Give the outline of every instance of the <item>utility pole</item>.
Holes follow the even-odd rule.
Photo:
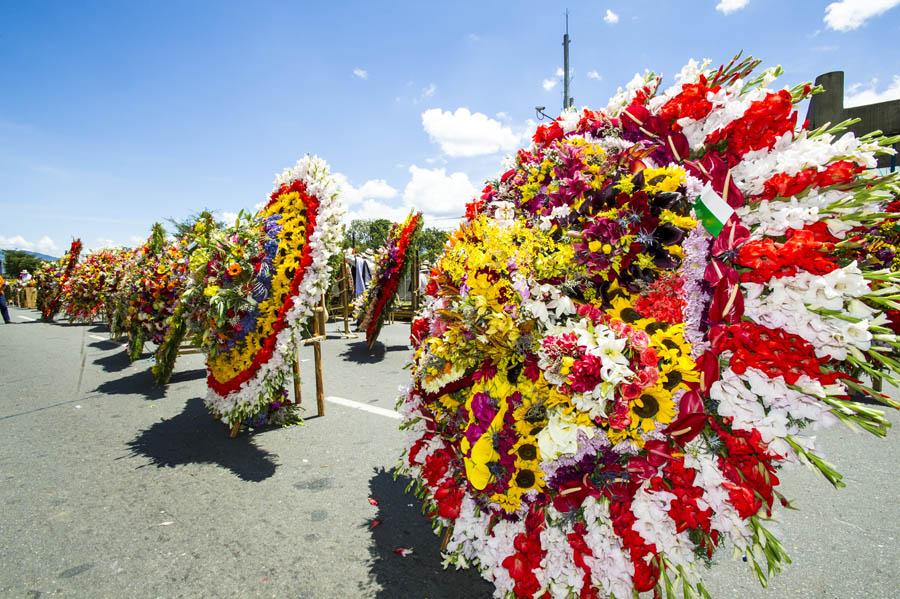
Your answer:
[[[570,108],[574,103],[574,99],[570,97],[570,79],[569,56],[569,47],[570,41],[568,29],[568,11],[567,9],[565,14],[566,20],[566,31],[563,38],[564,58],[564,85],[563,110]]]

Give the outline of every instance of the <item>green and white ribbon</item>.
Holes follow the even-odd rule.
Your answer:
[[[714,237],[719,235],[728,220],[735,211],[712,187],[708,182],[698,197],[693,206],[694,212],[705,228]]]

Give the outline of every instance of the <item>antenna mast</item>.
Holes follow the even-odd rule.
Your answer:
[[[570,79],[569,56],[569,47],[570,41],[568,29],[568,9],[565,13],[566,21],[566,31],[563,38],[564,58],[564,85],[563,110],[565,110],[574,104],[574,99],[570,97]]]

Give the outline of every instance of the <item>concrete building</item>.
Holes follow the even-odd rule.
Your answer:
[[[886,136],[900,135],[900,100],[894,100],[867,105],[847,108],[844,107],[844,72],[834,71],[817,76],[815,83],[824,87],[826,92],[812,96],[807,114],[810,129],[815,129],[829,122],[835,124],[850,118],[861,118],[861,122],[851,126],[849,130],[860,136],[875,130],[881,130]],[[893,156],[879,156],[878,167],[891,169],[897,167],[897,155]],[[900,152],[900,143],[893,147]]]

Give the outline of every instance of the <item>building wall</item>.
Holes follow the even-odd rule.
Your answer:
[[[815,129],[827,123],[835,124],[850,118],[859,118],[863,120],[849,128],[855,135],[860,136],[875,130],[880,130],[887,136],[900,134],[900,100],[895,100],[848,108],[844,108],[844,72],[834,71],[817,76],[815,83],[824,87],[826,92],[812,96],[807,114],[810,129]],[[888,168],[896,165],[896,156],[880,156],[879,167]],[[900,152],[900,143],[893,147]]]

